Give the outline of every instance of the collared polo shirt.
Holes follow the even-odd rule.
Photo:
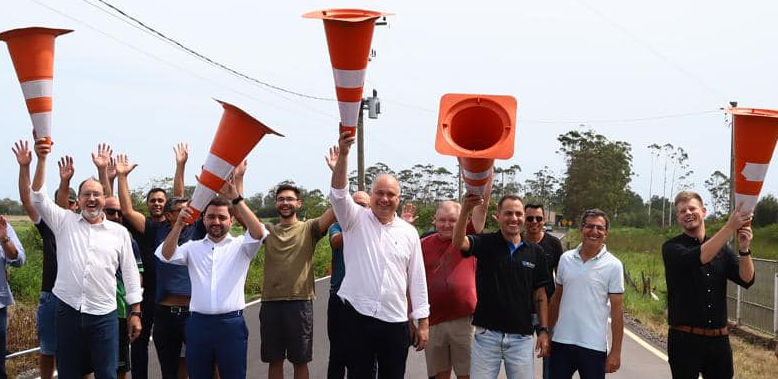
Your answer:
[[[245,305],[244,288],[247,274],[251,260],[255,257],[268,231],[264,230],[262,239],[254,239],[247,230],[243,236],[235,237],[228,235],[220,242],[213,242],[209,237],[199,240],[189,241],[177,247],[170,260],[165,259],[162,253],[163,243],[158,247],[155,254],[161,261],[171,264],[186,266],[192,283],[192,295],[189,307],[190,311],[205,314],[221,314],[244,309]]]
[[[535,309],[533,302],[533,292],[537,289],[545,286],[549,279],[546,260],[540,245],[527,241],[522,241],[512,254],[508,242],[499,230],[494,233],[470,235],[470,250],[461,252],[464,257],[474,256],[477,260],[476,279],[477,302],[474,314],[473,325],[504,333],[530,335],[534,330],[531,315]]]
[[[354,309],[361,314],[387,322],[403,322],[408,320],[408,292],[412,308],[410,316],[414,320],[429,317],[429,308],[425,273],[420,241],[415,228],[397,216],[390,222],[383,224],[378,220],[372,211],[356,204],[346,189],[332,189],[330,195],[333,210],[343,230],[345,274],[338,296],[350,302]]]
[[[80,312],[95,315],[103,315],[116,310],[116,280],[115,273],[119,268],[124,274],[126,292],[125,299],[129,305],[141,302],[142,296],[139,273],[132,249],[129,232],[122,225],[103,219],[100,223],[92,224],[80,215],[59,207],[46,195],[44,186],[41,190],[32,192],[32,202],[35,208],[54,234],[57,248],[57,279],[52,291],[59,299]]]
[[[585,262],[580,258],[580,244],[577,248],[564,253],[560,259],[555,282],[563,287],[558,320],[554,328],[553,341],[566,344],[571,344],[598,351],[607,352],[608,319],[610,315],[611,307],[609,299],[610,294],[624,294],[624,287],[623,264],[603,246],[598,254]]]
[[[750,282],[743,281],[739,274],[739,259],[728,245],[724,246],[711,261],[703,265],[700,259],[701,245],[710,238],[706,237],[703,241],[682,233],[664,243],[662,249],[667,287],[668,313],[668,324],[672,326],[681,325],[702,328],[721,328],[727,325],[727,310],[726,293],[727,279],[745,288],[749,288],[754,283],[755,275]]]

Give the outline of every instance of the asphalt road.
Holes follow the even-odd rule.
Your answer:
[[[663,353],[659,351],[652,352],[629,336],[625,335],[623,344],[622,367],[617,373],[608,376],[609,378],[644,379],[670,378],[669,365],[659,355]],[[323,278],[316,281],[317,298],[314,304],[314,359],[309,366],[311,378],[325,378],[329,351],[326,327],[326,311],[329,292],[329,278]],[[267,365],[261,362],[259,348],[260,344],[259,325],[258,317],[259,303],[250,303],[245,310],[245,317],[250,331],[249,338],[249,360],[247,378],[261,378],[267,376]],[[426,367],[423,353],[409,349],[406,378],[427,378]],[[151,378],[160,378],[156,355],[151,347],[149,372]],[[292,366],[287,363],[285,367],[285,377],[293,378]],[[536,360],[535,369],[537,378],[541,378],[541,360]],[[505,378],[503,373],[500,378]]]

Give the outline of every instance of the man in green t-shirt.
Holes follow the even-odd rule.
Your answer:
[[[262,301],[260,312],[261,360],[269,363],[268,378],[283,378],[283,363],[285,358],[294,365],[294,378],[309,378],[308,365],[312,358],[313,316],[312,302],[315,298],[314,289],[313,257],[317,241],[324,236],[335,219],[333,211],[329,209],[320,217],[305,221],[298,220],[296,213],[302,205],[299,189],[292,185],[282,184],[276,189],[275,206],[281,221],[275,225],[266,224],[269,235],[265,241],[264,275]]]

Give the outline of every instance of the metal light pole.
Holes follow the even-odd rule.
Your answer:
[[[380,101],[377,95],[377,90],[373,89],[372,97],[363,98],[361,104],[358,117],[357,130],[357,165],[358,175],[357,173],[358,190],[365,191],[365,175],[364,152],[364,142],[363,111],[368,109],[368,117],[371,119],[377,119],[379,114],[381,113],[380,105]]]

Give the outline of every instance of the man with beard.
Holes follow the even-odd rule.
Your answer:
[[[553,329],[549,376],[553,379],[570,379],[577,370],[581,378],[604,379],[606,374],[616,372],[620,366],[621,347],[623,336],[623,307],[624,277],[622,263],[608,251],[605,242],[610,225],[607,215],[599,209],[591,209],[585,211],[581,219],[580,230],[583,240],[578,247],[563,254],[560,260],[555,281],[556,285],[550,308],[550,324]],[[610,317],[612,345],[608,352],[607,328]]]
[[[79,215],[59,207],[47,196],[44,187],[46,159],[52,148],[42,139],[38,139],[34,148],[39,159],[32,186],[32,201],[36,210],[52,231],[57,242],[57,254],[58,272],[53,292],[60,300],[57,323],[57,367],[60,378],[78,378],[84,373],[83,357],[88,356],[95,370],[95,379],[116,378],[117,373],[118,351],[116,290],[117,286],[115,272],[120,269],[125,273],[126,300],[132,309],[128,320],[131,338],[136,338],[141,330],[140,312],[141,290],[139,273],[132,251],[130,236],[124,227],[105,220],[103,209],[105,200],[102,183],[92,178],[83,181],[78,188]]]
[[[476,327],[471,352],[471,376],[478,378],[497,378],[503,360],[508,378],[532,378],[534,374],[533,343],[532,335],[535,330],[532,320],[533,310],[538,313],[539,323],[538,336],[535,348],[540,358],[548,354],[547,303],[545,289],[548,279],[547,261],[540,245],[522,239],[520,233],[524,220],[524,211],[521,199],[514,195],[505,195],[498,201],[496,219],[500,229],[496,233],[465,235],[467,217],[475,206],[481,205],[484,200],[480,195],[466,193],[451,244],[458,247],[464,257],[474,256],[477,260],[476,281],[477,302],[472,323]]]
[[[739,206],[731,214],[726,224],[711,237],[706,237],[705,220],[707,213],[699,194],[691,191],[682,191],[674,198],[678,223],[682,226],[683,233],[665,242],[662,247],[667,289],[668,331],[668,358],[673,378],[697,378],[701,372],[704,378],[732,378],[734,373],[732,355],[727,326],[727,279],[747,289],[754,283],[755,273],[750,247],[753,236],[749,223],[753,215],[751,211],[742,211]],[[739,257],[734,254],[727,242],[735,232],[737,234]]]
[[[118,193],[125,225],[137,236],[141,249],[145,272],[154,272],[144,276],[144,283],[148,297],[144,305],[144,313],[151,313],[153,318],[146,317],[148,328],[154,323],[153,335],[163,379],[175,379],[186,376],[186,363],[182,353],[185,346],[185,325],[189,312],[191,285],[186,267],[165,263],[154,257],[154,252],[170,232],[180,210],[185,207],[188,199],[180,197],[174,197],[167,202],[163,190],[149,192],[147,204],[151,216],[147,217],[133,209],[128,183],[128,176],[138,165],[131,163],[126,155],[118,155],[116,159],[116,169],[118,188]],[[132,345],[133,377],[145,378],[147,374],[147,345],[141,342]],[[189,155],[185,144],[178,144],[174,150],[176,154],[176,173],[174,179],[174,190],[183,192],[184,165]],[[179,243],[204,238],[205,232],[202,221],[198,220],[183,229],[180,235]]]
[[[188,268],[192,284],[191,315],[187,321],[187,351],[186,358],[189,376],[194,379],[212,379],[214,365],[218,365],[220,377],[226,379],[246,378],[248,333],[243,314],[245,305],[244,290],[247,273],[251,261],[258,251],[267,231],[245,203],[232,182],[227,182],[220,192],[222,197],[213,198],[203,211],[203,219],[207,229],[207,237],[200,240],[191,240],[178,247],[178,242],[186,221],[192,213],[187,207],[181,211],[171,231],[155,253],[162,261]],[[243,236],[233,237],[228,233],[233,222],[233,208],[243,221],[247,230]]]
[[[358,378],[368,378],[377,359],[379,377],[392,379],[404,377],[410,337],[408,324],[409,318],[418,320],[416,335],[418,341],[417,350],[423,350],[426,346],[429,330],[428,320],[429,308],[423,259],[418,233],[414,227],[396,215],[400,200],[400,186],[396,178],[390,175],[378,175],[371,187],[370,208],[366,209],[356,204],[348,192],[347,164],[348,152],[356,139],[343,132],[339,139],[339,153],[332,173],[330,197],[333,209],[343,230],[345,274],[338,296],[344,301],[346,317],[350,327],[347,335],[349,346],[347,365],[348,375]],[[412,311],[409,315],[409,300]]]
[[[267,226],[269,234],[265,242],[265,254],[262,302],[259,315],[261,340],[261,360],[269,363],[268,378],[283,378],[283,359],[289,360],[294,365],[294,377],[304,379],[309,377],[308,364],[312,358],[314,279],[312,263],[317,241],[325,234],[335,219],[331,208],[317,218],[301,221],[297,217],[297,211],[303,205],[299,189],[289,184],[283,184],[278,186],[275,192],[275,206],[280,218],[280,223]]]
[[[554,236],[544,231],[544,224],[545,218],[543,206],[540,204],[527,203],[524,208],[525,212],[525,232],[522,238],[538,244],[542,247],[547,260],[547,266],[549,273],[549,281],[546,287],[546,292],[549,302],[553,295],[555,287],[553,280],[560,258],[563,253],[562,245],[560,240]],[[544,357],[543,360],[543,378],[548,379],[550,370],[549,363],[549,359]],[[537,313],[533,317],[533,322],[537,323]]]

